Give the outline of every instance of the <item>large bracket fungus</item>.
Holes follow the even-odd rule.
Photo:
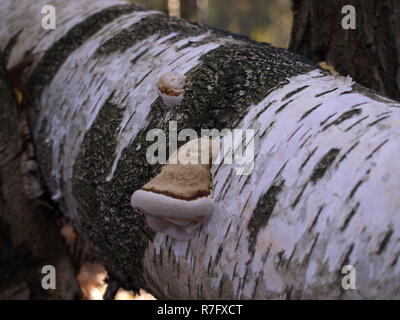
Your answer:
[[[212,198],[212,176],[210,170],[212,162],[216,159],[220,149],[219,140],[206,138],[201,138],[189,141],[171,155],[167,163],[162,169],[160,173],[141,188],[133,193],[131,200],[132,207],[140,210],[145,214],[147,222],[152,229],[158,232],[163,232],[177,240],[190,240],[198,226],[209,218],[214,209],[214,202]]]

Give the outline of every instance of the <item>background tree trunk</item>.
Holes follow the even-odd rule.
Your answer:
[[[80,292],[75,279],[75,269],[56,225],[54,213],[41,198],[43,194],[38,181],[37,167],[33,157],[33,147],[29,137],[23,110],[18,110],[12,91],[7,82],[5,70],[0,64],[0,207],[0,299],[73,299],[79,297]],[[41,273],[43,265],[53,265],[56,269],[56,290],[43,290],[41,282],[42,278],[46,275]]]
[[[181,1],[181,14],[182,18],[183,18],[190,21],[196,21],[197,19],[198,11],[197,0],[184,0],[186,1]]]
[[[400,21],[400,2],[393,0],[375,0],[371,1],[353,0],[322,1],[304,0],[293,0],[294,19],[289,50],[305,56],[317,63],[323,61],[333,66],[340,74],[351,76],[355,81],[395,99],[400,100]],[[342,7],[346,5],[353,5],[356,10],[356,30],[346,30],[341,27],[341,21],[345,15],[341,13]]]
[[[26,1],[25,5],[9,0],[0,3],[0,29],[9,31],[0,37],[2,48],[8,48],[7,64],[10,68],[29,54],[35,58],[23,81],[30,100],[29,118],[41,171],[52,198],[91,244],[113,275],[128,288],[143,288],[160,298],[288,298],[399,298],[400,209],[399,184],[400,168],[394,160],[400,157],[400,104],[375,94],[346,78],[333,76],[291,53],[223,32],[215,31],[152,11],[143,11],[134,6],[110,0],[93,1],[55,0],[49,2],[57,8],[57,30],[45,31],[41,26],[41,7],[49,1]],[[148,165],[145,149],[154,142],[145,141],[147,132],[155,127],[167,130],[171,120],[178,121],[178,129],[191,128],[199,132],[201,128],[255,129],[255,148],[254,171],[249,175],[235,175],[235,165],[212,166],[215,208],[211,219],[201,227],[191,241],[178,242],[160,233],[154,234],[145,223],[142,214],[129,206],[131,194],[160,172],[160,165]],[[156,84],[160,76],[169,71],[187,74],[188,80],[183,103],[168,108],[158,96]],[[343,290],[341,267],[352,264],[357,270],[357,290]]]

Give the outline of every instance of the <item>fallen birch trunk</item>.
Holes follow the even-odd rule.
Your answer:
[[[90,242],[113,275],[129,288],[144,288],[159,298],[197,299],[336,298],[399,298],[400,244],[400,104],[371,92],[355,83],[349,78],[335,77],[291,53],[199,25],[172,18],[155,11],[146,11],[123,2],[107,0],[95,1],[64,0],[19,2],[3,0],[0,6],[1,49],[5,51],[8,68],[17,65],[28,55],[34,56],[34,63],[26,71],[24,82],[31,102],[29,118],[42,174],[53,199]],[[168,132],[170,121],[177,121],[177,131],[188,127],[199,133],[202,128],[253,129],[255,146],[254,168],[249,175],[236,175],[235,165],[211,166],[215,210],[190,241],[176,241],[162,233],[154,233],[144,221],[143,214],[130,206],[131,194],[159,173],[161,165],[149,165],[145,153],[152,142],[146,141],[147,132],[156,127]],[[188,76],[183,102],[168,108],[157,94],[157,82],[161,75],[171,71]],[[54,5],[57,13],[57,29],[43,30],[41,9],[44,4]],[[356,290],[342,288],[342,267],[352,265],[356,272]]]

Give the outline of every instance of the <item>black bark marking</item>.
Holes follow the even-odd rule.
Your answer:
[[[237,242],[235,248],[235,253],[238,249],[239,245],[242,235],[243,231],[241,231],[237,240]]]
[[[353,217],[357,211],[359,207],[360,203],[358,201],[357,203],[346,216],[345,220],[340,229],[341,233],[342,232],[346,229],[350,222]]]
[[[363,102],[356,104],[350,107],[353,108],[363,105],[367,104],[369,102]]]
[[[336,112],[330,115],[324,120],[321,122],[320,123],[321,127],[322,126],[327,122],[334,116],[338,113]]]
[[[379,245],[379,247],[377,253],[379,255],[385,250],[390,240],[392,235],[393,235],[393,229],[390,227],[388,231],[386,233],[384,237]]]
[[[369,115],[366,116],[358,120],[347,128],[346,127],[345,132],[348,132],[349,131],[354,127],[363,121],[369,118]]]
[[[247,282],[247,279],[249,271],[249,267],[246,267],[244,275],[242,279],[241,286],[242,293],[241,294],[241,298],[243,294],[244,285],[245,286]]]
[[[362,180],[359,180],[355,186],[354,186],[349,195],[348,198],[349,199],[353,198],[354,195],[358,189],[362,184],[364,181],[364,179],[360,179]]]
[[[212,259],[212,256],[210,256],[209,259],[209,261],[207,269],[207,275],[209,276],[210,275],[210,271]]]
[[[299,171],[301,171],[306,165],[311,158],[317,150],[318,148],[319,147],[315,147],[309,154],[305,160],[303,162],[300,167]]]
[[[311,135],[306,138],[308,139],[304,139],[306,140],[300,145],[298,149],[302,149],[305,144],[312,138],[312,135]]]
[[[382,148],[389,140],[386,140],[383,142],[374,149],[365,159],[367,160],[371,158],[372,158],[372,156]]]
[[[291,206],[292,208],[293,209],[294,209],[300,200],[308,184],[308,182],[306,182],[303,186],[300,192],[296,197],[294,201]]]
[[[135,85],[137,87],[152,73],[154,69],[152,69],[148,71]]]
[[[308,263],[314,249],[320,234],[318,232],[314,239],[310,249],[308,253],[303,262],[303,266],[306,266]]]
[[[368,125],[369,127],[373,126],[382,121],[390,117],[389,115],[382,117],[376,120],[369,124]]]
[[[270,250],[272,246],[272,245],[271,243],[268,247],[267,251],[263,254],[261,260],[264,265],[267,260],[269,256]]]
[[[281,101],[284,101],[296,94],[302,91],[308,87],[310,86],[307,85],[302,87],[301,87],[294,90],[290,92],[283,97]]]
[[[285,107],[286,109],[286,105],[287,106],[292,102],[294,101],[292,100],[291,100],[287,102],[280,107],[275,113],[276,114],[280,113]]]
[[[260,279],[260,277],[257,277],[255,281],[255,283],[252,295],[252,299],[254,299],[255,295],[256,294]]]
[[[333,148],[326,153],[316,165],[312,174],[309,180],[315,184],[318,180],[322,178],[326,172],[330,167],[336,158],[338,154],[340,151],[339,149]]]
[[[238,262],[236,262],[234,266],[232,274],[231,279],[232,280],[235,278],[237,266],[238,264]]]
[[[323,131],[327,130],[328,128],[332,126],[336,126],[345,121],[357,115],[361,114],[361,109],[353,109],[348,111],[347,111],[340,116],[339,118],[324,126],[322,130]]]
[[[372,89],[371,87],[367,88],[362,85],[358,83],[354,83],[352,87],[353,87],[353,89],[375,101],[387,104],[389,103],[393,103],[394,101],[380,95],[380,93]]]
[[[247,184],[251,177],[250,173],[249,175],[246,176],[246,179],[244,183],[243,183],[241,188],[239,192],[240,193],[242,192],[244,188]]]
[[[172,258],[171,257],[172,246],[168,246],[168,259]],[[154,250],[155,253],[153,254],[156,254],[156,251],[155,250],[156,250],[154,246]]]
[[[289,258],[290,259],[288,259],[284,262],[283,267],[286,269],[288,269],[293,258],[295,254],[297,249],[297,245],[295,245],[294,249],[291,254]]]
[[[310,115],[308,114],[310,114],[317,109],[323,104],[321,103],[319,104],[318,104],[314,107],[304,113],[300,119],[299,122],[303,120],[307,117]]]
[[[231,220],[228,226],[224,236],[224,240],[226,238],[230,230],[232,224],[232,220]]]
[[[33,72],[28,82],[27,87],[33,98],[38,100],[45,86],[49,84],[57,73],[59,69],[69,56],[89,38],[103,27],[122,15],[130,13],[134,11],[139,10],[138,6],[129,4],[125,5],[116,5],[105,9],[92,15],[69,30],[68,33],[54,43],[45,53]],[[32,104],[35,105],[39,106],[39,104]]]
[[[318,70],[323,73],[317,76],[313,76],[312,78],[314,79],[326,77],[328,75],[330,75],[330,72],[323,69]]]
[[[263,108],[255,115],[254,119],[258,119],[261,115],[262,114],[274,103],[277,101],[274,100],[270,102],[269,101],[268,105],[267,105]]]
[[[400,251],[393,260],[390,266],[393,267],[397,264],[398,261],[400,256]]]
[[[298,141],[300,142],[306,135],[306,134],[313,129],[309,128],[308,130],[304,132],[302,136],[300,137]]]
[[[126,128],[129,124],[133,117],[135,116],[136,112],[135,110],[133,113],[132,111],[132,113],[128,120],[124,126],[120,131],[120,132],[124,132]]]
[[[382,116],[387,115],[392,113],[392,111],[386,111],[381,113],[376,117],[380,118]]]
[[[350,257],[350,256],[354,248],[354,244],[351,244],[348,250],[344,256],[341,266],[342,267],[338,270],[342,270],[344,266],[349,264],[350,260],[349,261]]]
[[[139,59],[140,61],[140,57],[141,59],[149,50],[149,48],[146,48],[146,49],[139,53],[135,58],[130,61],[131,64],[134,65],[136,64]],[[165,48],[164,52],[166,50]]]
[[[304,123],[300,125],[290,136],[287,140],[287,142],[289,142],[299,130],[303,127]]]
[[[319,217],[324,208],[324,205],[321,205],[318,211],[308,230],[309,233],[311,233],[318,220]]]
[[[208,242],[209,234],[206,234],[204,245],[205,246],[206,246]]]
[[[267,191],[259,200],[253,213],[249,221],[247,228],[250,234],[249,237],[249,252],[253,255],[258,234],[261,229],[267,225],[270,218],[278,201],[278,197],[284,187],[284,180],[279,185],[273,184]]]
[[[278,257],[278,262],[276,264],[276,268],[279,269],[280,269],[284,261],[283,256],[285,252],[284,250],[280,251],[279,251],[276,256]]]
[[[269,132],[269,131],[275,123],[275,120],[273,120],[267,128],[262,132],[260,136],[260,140],[263,139],[266,133]]]
[[[333,89],[326,91],[316,95],[315,97],[318,98],[316,97],[320,97],[322,96],[330,93],[333,92],[339,88],[333,88]]]
[[[158,57],[162,54],[169,49],[168,47],[160,51],[156,54],[155,53],[154,58]],[[196,57],[192,57],[191,59],[195,58]]]
[[[223,166],[224,162],[225,161],[220,161],[220,163],[219,163],[214,175],[214,176],[218,176],[217,175],[221,167]],[[223,150],[224,152],[226,151],[224,150]]]
[[[232,174],[232,170],[234,169],[231,169],[230,172],[225,180],[223,185],[219,194],[219,198],[222,199],[223,199],[225,192],[224,192],[226,188],[228,183],[230,183]]]
[[[250,192],[249,196],[248,196],[246,201],[240,213],[239,217],[241,217],[243,215],[244,211],[246,208],[247,204],[248,204],[251,197],[251,193]]]
[[[233,174],[232,169],[227,180],[228,181],[229,179],[229,183],[225,184],[225,189],[221,189],[221,199],[224,199],[226,195],[230,188],[230,186],[233,180]]]
[[[170,61],[168,65],[172,65],[177,61],[184,56],[186,55],[184,54],[180,54],[182,55],[177,55],[176,58],[171,61]]]
[[[279,177],[289,161],[288,159],[284,164],[279,170],[275,176],[274,179],[275,180]]]
[[[189,255],[189,253],[190,245],[188,245],[185,251],[185,256],[184,254],[186,261]]]
[[[354,149],[360,142],[358,140],[357,142],[353,144],[350,148],[339,160],[340,161],[338,161],[336,166],[340,166],[339,165]]]

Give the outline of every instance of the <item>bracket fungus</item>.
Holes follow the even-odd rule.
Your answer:
[[[131,200],[131,206],[142,211],[145,215],[147,222],[152,229],[158,232],[164,232],[172,238],[178,240],[188,240],[192,238],[196,229],[211,216],[214,209],[214,201],[212,197],[212,184],[211,165],[219,153],[220,143],[218,139],[201,138],[189,141],[171,155],[159,174],[138,190],[133,193]]]
[[[179,104],[182,102],[185,90],[186,76],[173,72],[164,73],[160,78],[158,82],[158,90],[159,94],[163,101],[166,106],[171,107]]]

